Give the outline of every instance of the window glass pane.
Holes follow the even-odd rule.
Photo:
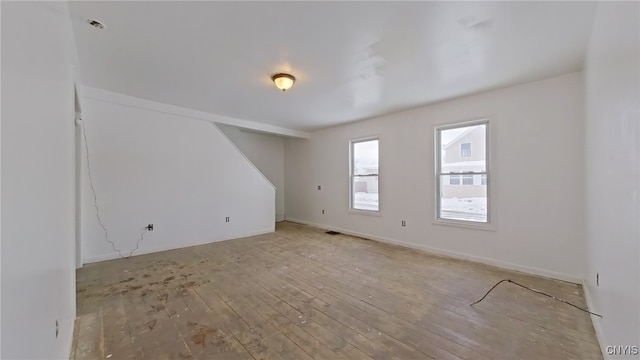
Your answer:
[[[441,175],[440,204],[440,209],[439,218],[445,219],[462,220],[478,222],[487,222],[487,189],[486,185],[467,186],[454,186],[450,185],[446,182],[445,175]]]
[[[353,209],[379,211],[378,182],[378,176],[354,176],[352,185],[353,193],[353,200],[352,198]]]
[[[461,143],[460,146],[461,150],[460,157],[463,158],[467,157],[471,157],[471,143]]]
[[[486,174],[482,174],[484,175],[481,175],[481,185],[487,185],[487,178]]]
[[[483,172],[486,172],[486,160],[485,156],[486,148],[486,124],[468,126],[451,129],[446,129],[440,130],[440,157],[441,173]]]
[[[361,175],[378,174],[378,139],[374,140],[353,143],[353,175]]]
[[[460,185],[460,176],[458,175],[450,175],[449,182],[450,185]]]
[[[473,185],[473,175],[463,175],[462,178],[462,184],[465,185]]]
[[[378,151],[379,139],[372,139],[370,140],[352,142],[352,173],[351,182],[352,198],[351,200],[352,208],[358,210],[379,211],[378,180],[379,170]]]

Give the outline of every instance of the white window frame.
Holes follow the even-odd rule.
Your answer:
[[[434,224],[485,230],[496,231],[495,210],[496,202],[494,198],[492,189],[493,181],[490,174],[491,170],[491,160],[492,148],[490,136],[493,126],[489,118],[482,118],[482,119],[438,125],[434,127],[434,133],[435,155],[434,161],[435,169],[435,190],[434,194],[435,214]],[[441,201],[440,192],[442,175],[450,175],[456,173],[442,173],[441,168],[441,154],[440,131],[472,126],[485,124],[485,172],[474,172],[473,175],[486,175],[487,181],[487,222],[480,222],[465,220],[441,218],[440,215]],[[460,183],[462,187],[462,175]],[[459,176],[464,174],[455,174]]]
[[[377,136],[372,136],[353,139],[349,140],[349,210],[351,213],[367,215],[380,216],[381,212],[380,185],[381,184],[380,179],[381,141],[380,137],[376,135]],[[376,140],[378,141],[378,174],[369,176],[377,176],[378,180],[378,209],[376,210],[362,209],[354,208],[354,192],[353,185],[355,176],[362,177],[362,175],[355,175],[354,144]]]

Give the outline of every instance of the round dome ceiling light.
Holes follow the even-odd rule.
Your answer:
[[[92,19],[86,19],[86,22],[90,25],[98,29],[105,29],[106,27],[104,24],[96,20]]]
[[[271,78],[277,88],[283,91],[283,92],[291,88],[296,80],[295,77],[289,74],[283,73],[274,74]]]

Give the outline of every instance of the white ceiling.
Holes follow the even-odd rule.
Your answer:
[[[79,1],[70,4],[84,85],[206,112],[292,129],[307,131],[393,112],[455,97],[580,70],[583,63],[596,4],[591,2],[249,2]],[[283,94],[273,86],[269,76],[283,70],[298,78],[293,88]],[[86,18],[99,20],[108,27],[99,31],[85,23]]]

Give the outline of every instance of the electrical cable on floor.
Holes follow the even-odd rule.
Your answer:
[[[479,303],[487,297],[491,291],[495,289],[498,285],[504,282],[508,282],[516,285],[533,292],[539,294],[546,296],[576,308],[589,314],[603,318],[603,316],[599,314],[595,313],[564,300],[560,299],[548,294],[543,292],[526,286],[518,283],[509,279],[503,279],[498,282],[486,292],[484,296],[478,300],[469,305],[473,306]]]
[[[109,243],[115,252],[117,252],[120,258],[127,259],[131,257],[135,251],[139,249],[139,245],[141,241],[143,241],[145,235],[148,230],[145,228],[137,242],[135,248],[131,251],[130,251],[128,256],[124,256],[121,250],[117,248],[114,242],[109,239],[108,232],[101,218],[97,200],[97,194],[94,185],[91,170],[90,161],[89,150],[86,132],[85,128],[84,123],[81,118],[77,123],[78,123],[82,130],[85,147],[87,170],[88,177],[90,186],[93,196],[94,200],[94,204],[96,211],[96,217],[99,224],[103,231],[105,236],[105,240]]]

